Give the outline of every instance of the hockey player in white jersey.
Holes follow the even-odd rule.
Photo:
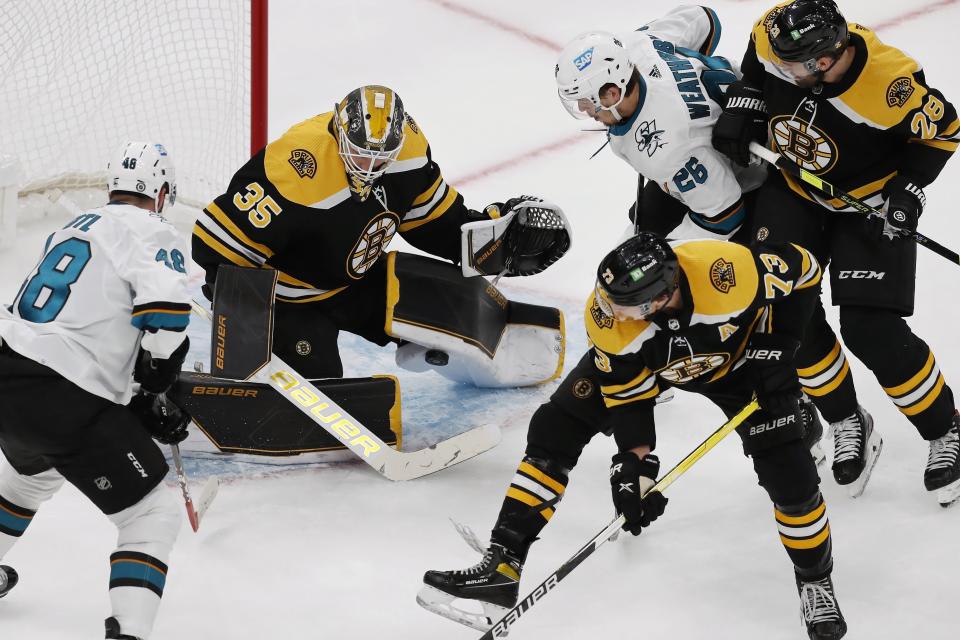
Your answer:
[[[109,591],[113,611],[106,621],[106,639],[144,640],[149,636],[164,588],[168,558],[180,526],[178,504],[162,481],[169,467],[151,436],[162,443],[177,443],[185,437],[189,417],[163,395],[175,381],[189,345],[185,334],[190,312],[183,241],[159,213],[176,198],[175,171],[163,145],[129,141],[108,163],[109,204],[82,214],[48,237],[40,261],[28,274],[11,306],[0,309],[0,552],[1,560],[26,530],[39,507],[61,487],[65,479],[78,488],[118,527],[117,549],[110,555]],[[0,565],[0,598],[17,585],[18,575],[10,566]],[[134,397],[134,380],[141,384]]]
[[[622,37],[604,32],[588,32],[571,41],[561,52],[555,70],[560,100],[575,118],[591,118],[607,126],[607,138],[612,151],[631,165],[648,183],[644,190],[637,227],[679,239],[702,238],[729,239],[741,227],[746,215],[743,194],[757,188],[766,176],[762,167],[741,168],[711,147],[711,131],[722,110],[722,91],[741,76],[726,59],[712,56],[719,41],[721,26],[715,13],[707,7],[684,5]]]

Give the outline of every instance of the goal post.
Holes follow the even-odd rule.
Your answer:
[[[267,143],[267,28],[268,0],[31,0],[0,3],[0,154],[15,157],[21,178],[18,190],[22,206],[34,195],[45,194],[51,200],[68,190],[90,189],[102,192],[106,186],[105,166],[109,155],[126,139],[162,141],[172,156],[177,171],[178,203],[200,208],[223,191],[234,170]]]

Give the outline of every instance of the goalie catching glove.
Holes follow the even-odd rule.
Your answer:
[[[610,471],[610,478],[613,502],[618,515],[622,514],[625,519],[623,529],[635,535],[639,535],[644,527],[648,526],[664,512],[668,499],[658,491],[649,491],[655,485],[660,466],[659,458],[653,454],[648,454],[641,459],[632,450],[613,455]]]
[[[562,210],[557,206],[536,197],[522,196],[500,203],[494,203],[486,207],[481,215],[484,219],[462,225],[461,267],[464,276],[486,275],[526,276],[539,273],[555,262],[567,252],[571,245],[570,226]]]

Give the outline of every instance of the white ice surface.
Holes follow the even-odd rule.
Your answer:
[[[481,422],[501,424],[505,439],[494,451],[442,473],[405,484],[390,484],[359,462],[282,470],[191,458],[187,464],[197,478],[215,472],[227,479],[198,535],[184,523],[153,638],[157,640],[329,638],[447,640],[480,635],[419,609],[413,599],[426,568],[464,568],[478,558],[457,538],[446,516],[468,522],[485,538],[524,447],[527,420],[554,387],[483,393],[452,385],[433,374],[401,375],[409,444],[422,444]],[[299,2],[276,0],[271,7],[271,136],[331,105],[356,85],[378,82],[394,86],[427,134],[446,179],[459,187],[472,207],[521,193],[539,193],[563,205],[575,228],[574,249],[544,274],[503,284],[508,296],[560,305],[567,313],[569,367],[577,361],[584,345],[580,303],[591,286],[595,264],[620,235],[635,183],[629,168],[606,151],[588,162],[603,136],[581,132],[556,101],[552,73],[556,49],[583,29],[631,30],[673,5],[669,2],[475,1],[432,0]],[[638,539],[627,536],[597,552],[515,626],[512,639],[619,638],[798,640],[804,637],[789,563],[776,534],[769,502],[734,438],[720,445],[671,488],[667,515]],[[825,470],[823,485],[834,535],[836,588],[854,640],[954,639],[960,568],[960,507],[942,511],[921,484],[927,448],[863,367],[853,362],[860,400],[872,413],[887,443],[865,496],[851,501]],[[112,525],[69,486],[41,510],[22,541],[3,560],[20,570],[21,585],[0,603],[0,640],[67,640],[102,637],[102,620],[109,612],[107,558],[116,540]],[[880,36],[920,58],[930,82],[958,102],[960,89],[951,42],[960,13],[957,0],[907,2],[843,0],[847,18],[880,27]],[[613,442],[599,437],[585,452],[556,515],[531,553],[521,590],[529,590],[604,526],[612,516],[606,475]],[[914,331],[929,342],[949,383],[960,381],[960,350],[956,337],[960,268],[921,248]],[[658,409],[660,459],[674,462],[722,421],[719,412],[699,397],[680,393],[675,401]],[[956,159],[928,192],[929,206],[920,230],[954,248],[960,247],[954,208],[960,197]],[[0,255],[0,301],[11,299],[56,219],[22,228],[17,248]],[[724,24],[720,53],[739,60],[751,25],[768,2],[727,0],[713,3]],[[345,339],[349,373],[393,372],[392,352]],[[477,174],[518,156],[524,160],[477,178]],[[459,5],[490,18],[487,22],[453,9]],[[202,337],[193,357],[203,357]]]

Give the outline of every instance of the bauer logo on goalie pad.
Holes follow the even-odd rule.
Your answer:
[[[314,178],[316,174],[317,164],[315,157],[307,150],[298,148],[293,150],[288,161],[297,173],[300,178]]]

